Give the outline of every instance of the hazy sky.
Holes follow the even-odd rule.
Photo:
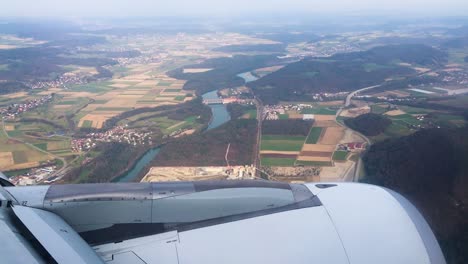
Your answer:
[[[0,16],[38,16],[45,17],[49,16],[72,17],[103,16],[103,17],[140,16],[207,15],[223,16],[262,13],[292,13],[296,12],[325,13],[383,13],[408,14],[415,13],[427,15],[468,15],[468,0],[343,0],[0,0]]]

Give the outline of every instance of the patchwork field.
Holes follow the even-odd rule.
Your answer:
[[[154,107],[162,105],[175,105],[193,98],[186,95],[194,92],[182,90],[183,86],[185,82],[162,75],[153,76],[148,72],[140,72],[141,68],[137,68],[131,70],[136,74],[131,74],[123,77],[115,78],[109,81],[99,83],[82,85],[73,88],[72,91],[58,91],[57,93],[65,97],[63,101],[56,104],[53,109],[62,110],[69,110],[74,101],[65,101],[65,98],[77,98],[82,97],[91,98],[95,100],[79,110],[77,122],[77,127],[83,127],[102,128],[105,121],[123,112],[138,108],[147,107]]]

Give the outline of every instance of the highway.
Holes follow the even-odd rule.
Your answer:
[[[346,97],[345,101],[345,105],[339,109],[336,114],[336,118],[338,118],[343,110],[351,105],[351,101],[354,96],[361,92],[375,88],[382,86],[380,85],[375,85],[373,86],[365,87],[352,92]],[[353,177],[347,177],[349,173],[347,171],[343,178],[352,178],[352,181],[357,182],[359,178],[359,174],[361,170],[362,165],[362,161],[361,156],[356,163],[355,165]],[[338,124],[346,128],[351,130],[367,142],[367,144],[368,148],[371,144],[371,142],[369,138],[359,132],[352,129],[348,127],[344,123],[341,123],[337,121]]]

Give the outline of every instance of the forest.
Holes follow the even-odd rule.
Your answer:
[[[199,64],[186,66],[185,68],[209,68],[213,70],[201,73],[184,73],[184,68],[181,68],[168,72],[169,76],[177,79],[188,80],[184,86],[184,90],[195,90],[198,95],[221,88],[229,88],[243,85],[245,82],[243,78],[236,76],[238,74],[260,68],[278,64],[280,61],[275,55],[259,55],[253,56],[237,55],[232,57],[211,59]]]
[[[436,66],[446,61],[447,54],[431,47],[417,44],[411,45],[392,45],[374,48],[367,51],[338,54],[328,58],[307,58],[298,62],[292,63],[280,70],[248,84],[265,104],[275,104],[279,101],[301,101],[312,98],[315,93],[334,93],[353,90],[383,83],[390,77],[405,77],[416,74],[414,69],[396,64],[395,62],[412,63],[429,67]]]
[[[392,123],[391,119],[379,114],[371,113],[360,115],[354,118],[345,119],[344,122],[348,127],[363,134],[367,136],[376,136],[385,131]]]
[[[239,119],[233,120],[215,129],[199,134],[195,134],[181,138],[175,141],[167,143],[152,162],[150,166],[226,166],[225,156],[227,147],[230,143],[229,159],[230,165],[249,165],[253,163],[253,147],[256,141],[257,121],[250,119]]]
[[[372,145],[363,158],[366,174],[365,182],[380,185],[396,191],[408,198],[423,214],[434,231],[441,245],[448,263],[468,263],[468,235],[468,206],[468,127],[455,129],[434,129],[422,130],[406,137],[389,139]]]
[[[301,135],[306,136],[309,134],[310,128],[314,121],[308,121],[300,119],[287,119],[279,120],[266,120],[262,122],[262,133],[266,135]]]
[[[115,143],[103,143],[98,145],[95,150],[96,152],[100,152],[100,155],[92,159],[87,163],[73,169],[67,173],[63,180],[66,182],[85,183],[99,183],[110,182],[112,178],[123,173],[132,167],[136,160],[148,149],[144,146],[135,146],[124,143]]]

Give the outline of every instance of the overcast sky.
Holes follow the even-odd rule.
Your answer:
[[[305,12],[326,14],[335,13],[352,13],[356,14],[373,13],[417,14],[430,15],[468,15],[468,0],[0,0],[0,16],[6,16],[47,17],[51,16],[66,17],[100,17],[163,16],[191,15],[196,16],[204,15],[217,16],[252,14],[285,13]]]

